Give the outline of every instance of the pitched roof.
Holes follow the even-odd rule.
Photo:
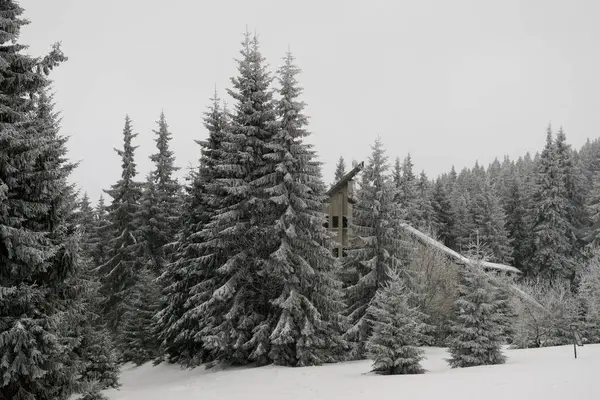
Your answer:
[[[354,178],[354,176],[364,168],[364,161],[360,163],[359,163],[349,172],[330,188],[326,193],[328,197],[344,185],[349,181]]]

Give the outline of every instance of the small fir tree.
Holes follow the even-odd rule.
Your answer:
[[[505,362],[505,357],[502,353],[501,348],[506,325],[506,317],[503,312],[504,308],[500,305],[507,300],[500,293],[497,287],[491,284],[489,276],[478,266],[464,266],[459,287],[459,297],[455,304],[455,320],[452,325],[449,349],[451,356],[448,362],[452,368],[484,365],[501,364]]]
[[[421,365],[421,361],[424,357],[424,351],[418,347],[424,332],[429,328],[423,321],[427,317],[416,308],[410,305],[410,300],[407,287],[397,273],[391,272],[388,280],[376,294],[368,310],[368,315],[373,327],[372,333],[367,342],[366,347],[368,356],[373,360],[373,371],[386,375],[409,374],[420,374],[425,372]]]

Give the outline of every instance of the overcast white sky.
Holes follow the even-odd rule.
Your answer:
[[[57,106],[63,113],[64,133],[71,135],[71,157],[82,162],[74,177],[94,199],[120,177],[120,161],[112,147],[122,147],[121,135],[126,112],[132,117],[139,147],[136,156],[141,180],[151,166],[147,156],[154,151],[152,131],[163,108],[174,136],[173,147],[180,167],[195,164],[200,152],[193,140],[206,137],[201,118],[216,85],[223,94],[236,70],[235,62],[246,25],[260,35],[262,51],[275,70],[289,45],[304,73],[299,77],[304,88],[313,139],[325,165],[324,177],[330,183],[336,159],[342,154],[348,161],[365,159],[377,134],[383,138],[391,158],[411,153],[417,170],[424,169],[432,177],[455,165],[458,171],[478,160],[485,165],[504,154],[514,157],[542,148],[547,124],[563,125],[570,143],[577,147],[600,134],[600,30],[598,1],[516,0],[489,1],[473,0],[355,1],[209,0],[21,0],[31,24],[23,29],[21,42],[30,45],[30,53],[41,56],[55,41],[61,41],[69,60],[54,73]]]

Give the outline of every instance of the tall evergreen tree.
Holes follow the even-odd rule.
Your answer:
[[[98,267],[101,280],[101,292],[104,297],[102,304],[102,312],[109,328],[116,334],[122,326],[122,320],[125,309],[125,302],[130,297],[139,272],[143,266],[143,250],[139,231],[136,225],[136,215],[139,209],[139,202],[141,195],[141,185],[134,180],[136,175],[136,165],[134,159],[134,154],[137,146],[133,146],[132,141],[137,135],[133,133],[131,119],[126,115],[123,133],[124,145],[122,150],[115,150],[122,160],[122,170],[121,179],[105,192],[112,197],[112,203],[109,208],[108,213],[109,225],[104,227],[106,234],[110,234],[109,249],[106,262]]]
[[[215,215],[225,193],[221,188],[219,179],[229,172],[220,170],[223,159],[224,140],[228,129],[228,118],[226,110],[221,108],[219,96],[215,93],[210,106],[204,117],[204,125],[208,132],[208,140],[196,142],[201,146],[201,155],[199,168],[190,175],[183,204],[183,216],[177,242],[175,243],[173,260],[159,279],[163,290],[160,309],[155,319],[157,334],[161,344],[161,351],[168,362],[177,362],[184,365],[195,365],[211,360],[212,356],[207,350],[203,339],[208,333],[207,329],[209,319],[213,325],[222,319],[220,311],[210,316],[202,306],[211,298],[216,282],[216,269],[222,259],[217,253],[210,256],[210,252],[201,246],[205,240],[203,233],[207,224]]]
[[[478,237],[491,252],[491,262],[508,263],[512,262],[512,251],[505,226],[505,215],[498,198],[495,193],[489,181],[482,183],[482,191],[476,195],[473,202],[472,213]]]
[[[409,153],[404,160],[402,166],[402,174],[400,179],[398,188],[399,190],[399,204],[407,222],[416,227],[422,226],[423,221],[423,217],[420,213],[418,205],[417,187],[416,177],[413,172],[413,164]]]
[[[277,113],[279,117],[279,129],[272,142],[267,145],[271,151],[264,158],[277,162],[275,171],[264,178],[270,182],[271,189],[267,190],[277,216],[275,234],[279,239],[279,247],[271,253],[259,274],[264,280],[279,282],[272,303],[278,308],[275,323],[266,327],[272,347],[267,357],[276,364],[298,366],[312,365],[341,360],[344,349],[342,314],[344,307],[340,282],[335,279],[338,265],[331,252],[333,242],[323,224],[325,217],[323,213],[325,201],[324,186],[321,180],[320,168],[311,145],[303,142],[310,135],[305,129],[307,118],[303,115],[304,103],[299,100],[302,90],[299,86],[296,77],[300,70],[295,64],[292,54],[288,53],[284,60],[284,64],[278,71],[279,90],[280,98],[277,102]]]
[[[175,156],[169,146],[172,136],[168,129],[168,126],[164,112],[162,112],[157,123],[159,129],[154,131],[156,139],[157,152],[149,157],[154,164],[154,168],[151,172],[140,205],[140,223],[143,236],[153,272],[158,275],[162,272],[167,261],[167,256],[165,252],[165,245],[174,241],[177,232],[180,212],[179,195],[181,188],[174,174],[179,168],[175,167]]]
[[[531,251],[530,220],[527,214],[527,208],[524,197],[524,193],[521,178],[515,171],[507,184],[507,198],[505,202],[506,220],[506,227],[509,239],[513,249],[512,253],[513,265],[520,270],[524,272],[527,265],[526,263]]]
[[[454,211],[449,197],[444,187],[442,180],[438,178],[434,185],[432,195],[432,206],[434,213],[435,226],[437,230],[437,234],[440,239],[447,246],[451,248],[456,248],[455,218]]]
[[[334,177],[334,184],[338,182],[345,176],[346,172],[346,164],[344,159],[341,155],[336,165],[336,167]]]
[[[418,212],[421,217],[421,228],[434,228],[434,210],[432,205],[431,192],[431,185],[424,171],[422,171],[416,184],[417,200],[418,198],[417,205]]]
[[[546,145],[540,156],[538,170],[536,176],[536,190],[534,199],[533,252],[527,272],[534,275],[541,275],[549,279],[556,279],[571,278],[574,272],[573,261],[571,257],[573,253],[573,229],[568,217],[570,204],[566,194],[564,183],[564,175],[560,167],[556,145],[549,126],[547,133]]]
[[[583,195],[583,178],[574,158],[574,153],[570,145],[567,144],[565,131],[561,127],[556,136],[556,148],[558,168],[562,177],[563,196],[565,197],[566,203],[565,217],[569,224],[569,230],[567,233],[571,249],[570,257],[575,259],[579,256],[585,234],[585,228],[588,218]]]
[[[79,346],[76,351],[84,361],[85,368],[82,374],[82,380],[88,384],[83,396],[84,400],[104,399],[104,396],[99,394],[100,390],[119,387],[119,365],[114,343],[107,329],[105,324],[99,316],[99,306],[101,299],[98,292],[99,284],[93,259],[94,251],[96,247],[95,236],[97,226],[96,215],[90,204],[88,197],[86,193],[79,202],[76,216],[76,222],[79,228],[81,244],[80,260],[85,270],[82,274],[82,278],[87,281],[88,289],[80,300],[85,309],[85,323],[78,327],[77,331],[81,339]]]
[[[90,244],[90,253],[93,265],[96,267],[105,263],[108,259],[108,244],[110,240],[110,232],[106,229],[102,229],[109,225],[107,209],[102,193],[94,210],[94,222],[89,232],[90,236],[89,238]]]
[[[356,357],[362,357],[366,354],[364,346],[371,333],[371,327],[365,314],[376,293],[386,281],[389,274],[401,268],[401,252],[404,245],[400,239],[398,223],[399,208],[394,201],[395,190],[388,173],[389,168],[382,141],[378,138],[372,147],[372,153],[362,174],[361,184],[357,196],[358,201],[353,210],[353,229],[358,239],[350,249],[344,269],[355,277],[347,289],[348,314],[351,325],[345,336],[357,344]]]
[[[254,360],[260,364],[268,362],[269,343],[268,320],[275,316],[278,308],[270,302],[280,283],[261,280],[260,286],[256,284],[267,258],[279,245],[279,238],[274,234],[276,218],[267,190],[271,184],[266,177],[275,172],[276,162],[264,156],[271,152],[268,146],[277,132],[276,114],[270,86],[272,79],[259,49],[258,37],[246,33],[241,52],[243,58],[238,61],[239,76],[232,79],[233,89],[228,92],[237,101],[223,147],[223,160],[218,167],[224,174],[219,179],[219,187],[225,195],[220,199],[218,212],[205,229],[204,247],[208,253],[207,257],[222,260],[215,267],[219,275],[216,280],[216,288],[203,309],[209,315],[225,315],[223,320],[211,320],[206,339],[213,351],[219,353],[219,360],[237,364],[245,364]]]
[[[57,45],[45,58],[34,58],[24,53],[25,46],[18,43],[20,28],[28,22],[21,18],[23,9],[13,1],[2,1],[0,5],[1,24],[0,29],[1,60],[0,67],[0,239],[0,321],[0,398],[17,400],[34,399],[67,399],[75,392],[83,390],[78,378],[85,367],[83,360],[75,352],[81,341],[77,327],[84,322],[81,298],[89,288],[82,276],[82,265],[79,259],[79,240],[74,221],[74,189],[66,180],[75,166],[67,161],[67,139],[60,134],[59,122],[48,101],[43,100],[49,81],[47,73],[66,59]]]

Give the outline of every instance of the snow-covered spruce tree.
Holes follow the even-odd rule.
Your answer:
[[[44,112],[38,102],[40,96],[49,84],[48,73],[65,58],[57,45],[45,58],[34,58],[24,53],[25,46],[18,43],[20,28],[27,22],[20,18],[23,9],[13,1],[2,1],[0,5],[2,20],[0,27],[0,105],[0,299],[0,398],[15,400],[35,399],[44,400],[66,399],[82,388],[77,379],[83,368],[83,360],[73,351],[81,341],[74,327],[82,323],[79,297],[87,290],[86,283],[80,278],[81,270],[78,237],[73,221],[74,190],[67,182],[74,165],[66,160],[66,138],[60,135],[58,122]]]
[[[564,183],[564,174],[560,167],[556,144],[552,136],[552,128],[548,127],[546,145],[540,157],[536,178],[536,190],[534,198],[533,247],[533,253],[526,272],[533,276],[542,276],[547,279],[561,279],[572,278],[574,271],[573,255],[575,238],[572,224],[569,218],[569,212],[570,206]]]
[[[468,367],[482,365],[500,364],[505,362],[505,357],[502,353],[501,347],[503,342],[506,324],[506,316],[501,312],[505,309],[498,303],[507,301],[498,288],[490,282],[490,278],[479,266],[464,266],[461,275],[459,290],[459,297],[455,304],[455,320],[451,328],[452,333],[449,342],[449,350],[451,357],[448,362],[451,367]]]
[[[278,131],[271,84],[272,79],[260,51],[257,37],[246,33],[241,52],[242,57],[238,62],[238,76],[232,79],[233,89],[228,92],[236,101],[229,128],[222,147],[222,161],[217,167],[221,175],[218,179],[218,187],[221,194],[217,212],[205,229],[203,246],[207,259],[219,261],[210,268],[218,272],[212,296],[202,308],[202,313],[211,316],[224,316],[223,320],[209,318],[208,335],[204,337],[211,350],[217,354],[220,361],[236,364],[245,364],[253,361],[261,364],[269,362],[267,355],[270,349],[269,327],[278,310],[271,302],[279,291],[280,281],[266,281],[258,275],[269,254],[276,250],[280,241],[274,232],[277,215],[274,211],[272,201],[265,190],[271,185],[264,177],[273,173],[277,165],[275,161],[263,156],[271,151],[267,146]]]
[[[420,213],[418,205],[417,184],[416,177],[413,172],[413,164],[409,153],[404,160],[402,166],[402,175],[401,175],[398,187],[399,193],[399,206],[404,212],[406,221],[415,227],[421,227],[423,224],[423,217]]]
[[[123,133],[124,145],[122,150],[114,149],[122,158],[122,171],[121,178],[111,189],[106,191],[113,199],[108,211],[108,225],[102,228],[110,237],[107,261],[98,267],[98,271],[102,285],[100,291],[103,296],[102,305],[102,315],[112,333],[117,333],[122,325],[122,319],[125,308],[125,302],[129,297],[138,278],[138,274],[143,266],[143,245],[140,241],[138,228],[136,224],[136,215],[138,211],[141,194],[141,185],[134,180],[136,175],[136,165],[134,159],[134,153],[137,146],[132,146],[132,139],[138,135],[133,133],[131,119],[126,115]]]
[[[433,186],[432,197],[432,206],[434,214],[434,222],[438,237],[448,247],[455,248],[456,244],[456,235],[454,230],[455,226],[455,217],[453,208],[449,197],[443,184],[442,180],[438,178]]]
[[[346,172],[346,164],[344,159],[341,155],[336,165],[336,167],[334,175],[334,184],[338,182],[345,176]]]
[[[514,169],[513,173],[506,185],[507,192],[507,196],[504,207],[506,214],[506,222],[505,226],[513,249],[512,253],[513,265],[525,273],[526,263],[531,250],[530,219],[527,213],[527,206],[525,202],[522,178]]]
[[[482,190],[476,194],[472,204],[471,212],[473,217],[474,226],[477,232],[478,237],[491,252],[489,261],[509,264],[512,260],[511,257],[512,251],[505,226],[505,214],[493,189],[488,179],[482,183]]]
[[[117,342],[122,350],[121,362],[130,362],[140,365],[156,358],[158,343],[154,329],[153,318],[159,307],[160,290],[156,282],[157,275],[162,267],[162,246],[156,246],[154,233],[162,214],[157,189],[157,185],[150,174],[147,178],[140,200],[139,208],[134,217],[134,225],[137,229],[135,233],[138,258],[136,263],[139,267],[135,271],[135,279],[127,297],[122,302],[123,311],[122,322],[117,337]]]
[[[345,274],[352,277],[346,290],[347,302],[347,313],[351,325],[345,335],[348,340],[356,344],[356,358],[362,358],[365,354],[364,345],[371,333],[371,327],[366,316],[366,312],[376,293],[386,281],[390,272],[399,269],[402,265],[400,257],[405,244],[401,241],[398,226],[400,210],[395,201],[395,190],[388,173],[389,168],[382,141],[378,138],[372,147],[372,153],[362,174],[360,188],[357,194],[357,203],[353,206],[352,228],[358,238],[348,251],[348,256],[343,266]]]
[[[468,249],[471,241],[475,235],[477,230],[473,219],[472,206],[473,201],[469,193],[464,186],[456,189],[451,199],[452,208],[454,211],[454,230],[456,239],[455,242],[456,250],[462,253]],[[463,169],[460,176],[464,173]],[[458,187],[459,182],[457,182]]]
[[[600,244],[600,173],[596,173],[593,178],[592,188],[587,198],[586,205],[589,218],[590,224],[587,230],[586,241],[589,244],[593,247],[598,247]]]
[[[86,191],[81,198],[78,203],[77,217],[78,227],[83,233],[83,239],[81,242],[81,248],[87,257],[91,257],[93,246],[91,237],[95,227],[95,215],[89,197]]]
[[[417,200],[417,206],[418,212],[421,217],[421,229],[431,230],[435,230],[434,221],[434,212],[432,204],[431,191],[431,185],[425,172],[422,171],[416,184]]]
[[[162,272],[169,256],[165,253],[165,245],[174,241],[178,228],[180,212],[179,195],[181,188],[174,174],[179,168],[175,167],[175,159],[174,154],[169,145],[172,136],[168,129],[168,125],[163,111],[157,123],[159,129],[154,131],[156,138],[157,153],[151,155],[150,159],[154,164],[154,168],[151,172],[140,204],[139,216],[139,224],[148,257],[151,263],[151,268],[157,276]]]
[[[400,277],[398,273],[390,271],[390,277],[377,292],[367,311],[368,317],[372,326],[372,332],[366,344],[367,355],[373,360],[373,371],[386,375],[411,374],[419,374],[425,372],[420,363],[424,356],[424,351],[418,347],[425,331],[430,327],[423,322],[427,317],[415,307],[410,305],[409,290]]]
[[[153,318],[159,309],[160,288],[155,279],[164,271],[169,258],[166,246],[175,241],[181,212],[180,195],[181,187],[173,175],[176,171],[174,155],[168,146],[171,138],[165,116],[162,112],[157,123],[159,129],[154,131],[156,138],[157,153],[149,156],[155,167],[148,176],[140,200],[134,223],[137,228],[137,238],[142,251],[140,255],[144,268],[138,271],[138,277],[131,297],[125,300],[126,304],[125,321],[120,337],[120,344],[123,349],[123,361],[132,361],[138,365],[156,358],[158,354],[157,348],[159,343],[156,337],[160,329]]]
[[[562,176],[563,194],[566,199],[568,206],[566,210],[566,219],[569,221],[570,229],[568,236],[572,250],[570,256],[576,261],[580,255],[583,243],[584,232],[586,223],[589,219],[585,205],[584,190],[584,179],[581,172],[576,164],[574,157],[575,153],[567,142],[565,131],[561,127],[557,133],[556,138],[556,150],[558,167]]]
[[[81,277],[88,281],[88,289],[85,294],[80,300],[85,306],[85,322],[77,328],[81,341],[76,351],[84,361],[85,367],[80,380],[87,383],[83,399],[105,399],[98,391],[109,388],[117,388],[119,384],[119,369],[118,360],[113,341],[103,321],[99,316],[99,306],[101,298],[98,292],[100,286],[92,256],[95,244],[93,240],[97,223],[95,214],[86,193],[80,201],[76,215],[76,221],[81,237],[81,248],[80,259],[85,270]]]
[[[89,233],[90,249],[90,254],[93,266],[97,267],[105,263],[108,259],[108,245],[111,237],[108,229],[103,229],[109,225],[107,208],[104,200],[104,196],[101,194],[94,210],[94,223],[92,228]]]
[[[191,171],[185,190],[181,228],[177,240],[173,246],[174,256],[159,280],[162,292],[160,309],[155,318],[158,337],[161,343],[161,357],[170,362],[177,362],[186,366],[194,366],[212,359],[204,345],[203,338],[207,333],[206,328],[209,318],[216,324],[215,318],[221,319],[222,313],[211,315],[206,314],[203,305],[211,298],[215,283],[216,269],[222,260],[216,253],[211,257],[204,257],[211,252],[201,246],[205,240],[202,234],[207,224],[214,216],[225,193],[221,190],[218,179],[225,174],[217,168],[222,162],[223,144],[228,124],[228,116],[216,92],[208,109],[204,114],[204,125],[208,132],[208,138],[204,141],[197,141],[201,148],[200,164],[197,171]]]
[[[76,299],[71,299],[77,307],[68,323],[67,331],[75,344],[70,350],[78,359],[81,377],[78,381],[79,385],[79,391],[87,397],[104,398],[98,391],[111,387],[118,387],[118,378],[119,370],[113,350],[113,344],[104,326],[99,320],[97,315],[98,295],[98,285],[97,278],[92,269],[89,251],[91,247],[90,233],[93,227],[93,212],[86,195],[80,202],[72,184],[62,189],[63,200],[61,207],[61,212],[65,217],[62,223],[66,226],[71,226],[78,231],[79,250],[77,256],[78,264],[80,268],[78,274],[69,284],[71,290],[80,290]],[[66,138],[59,136],[60,122],[59,115],[54,109],[53,96],[42,90],[38,98],[36,121],[41,132],[48,137],[56,139],[55,145],[49,148],[46,166],[58,160],[65,160],[65,152]]]
[[[278,283],[273,304],[278,308],[274,325],[264,325],[268,331],[271,348],[267,358],[275,364],[293,366],[316,365],[340,360],[346,347],[342,336],[344,327],[342,313],[344,309],[341,284],[335,277],[339,266],[331,252],[332,240],[323,224],[325,217],[323,213],[325,201],[324,186],[321,180],[320,167],[312,146],[303,142],[309,134],[305,129],[307,119],[302,112],[305,106],[299,99],[302,92],[296,77],[301,70],[295,66],[292,53],[287,53],[283,65],[278,71],[279,90],[280,98],[277,102],[277,113],[279,117],[279,129],[271,142],[266,145],[272,151],[263,157],[276,163],[275,171],[264,177],[269,187],[266,191],[273,203],[272,207],[277,216],[274,233],[279,240],[279,247],[272,252],[258,274],[264,280]]]

